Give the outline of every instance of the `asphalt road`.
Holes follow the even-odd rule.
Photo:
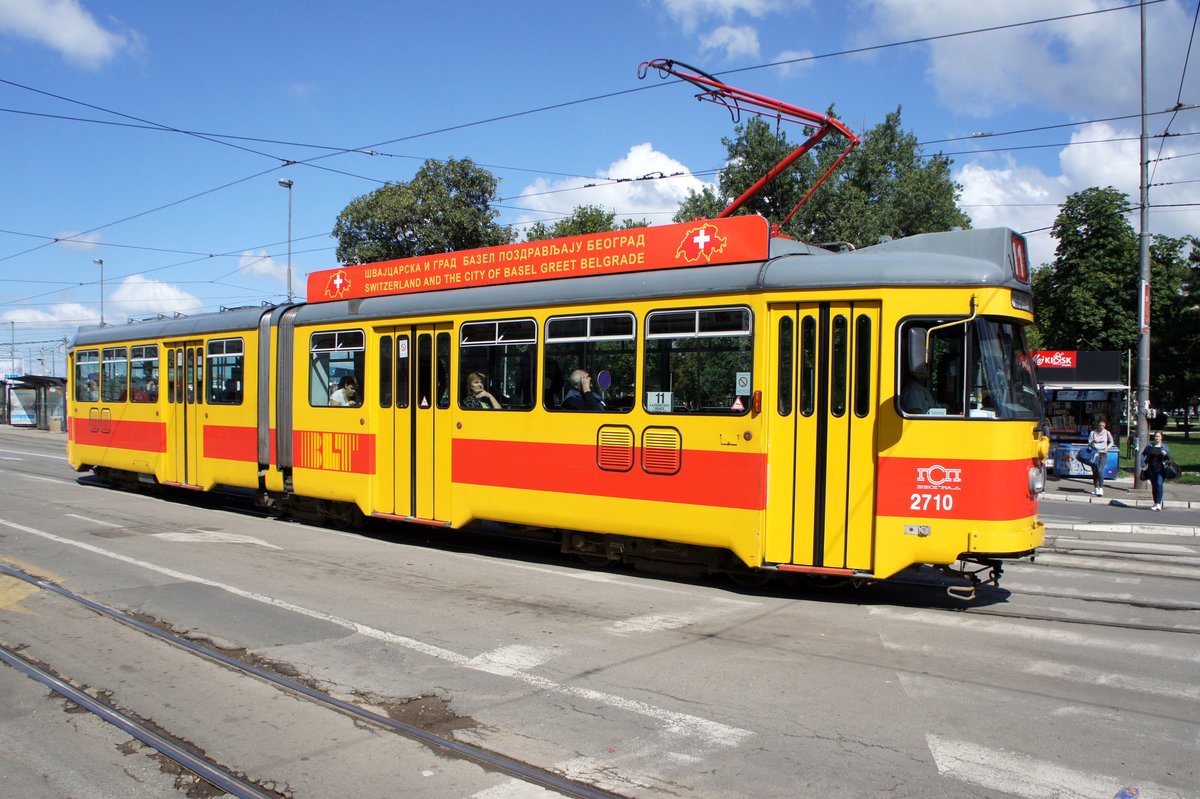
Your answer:
[[[464,741],[622,796],[826,797],[1110,797],[1123,785],[1138,786],[1144,798],[1197,796],[1200,719],[1200,545],[1179,537],[1055,534],[1035,561],[1011,565],[1001,585],[968,604],[950,598],[927,569],[904,576],[912,582],[860,588],[740,590],[720,581],[677,582],[626,571],[592,571],[560,556],[554,546],[460,533],[381,526],[357,535],[262,517],[216,498],[165,499],[104,489],[69,471],[57,442],[0,435],[0,561],[200,641],[221,646],[358,704],[412,719]],[[327,710],[115,624],[11,578],[0,577],[0,641],[155,724],[279,795],[479,797],[483,799],[552,795],[543,789]],[[5,736],[0,741],[0,794],[27,796],[177,796],[190,786],[129,738],[0,665]]]

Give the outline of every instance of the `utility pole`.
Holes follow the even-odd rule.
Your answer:
[[[1140,213],[1138,306],[1139,312],[1138,366],[1137,375],[1137,453],[1141,453],[1149,441],[1148,411],[1150,402],[1149,393],[1150,371],[1150,281],[1151,275],[1149,245],[1149,151],[1147,127],[1146,11],[1145,0],[1140,1],[1141,70]],[[1136,488],[1141,488],[1143,484],[1135,461],[1134,478]]]
[[[280,179],[277,184],[286,189],[288,193],[288,244],[287,267],[287,303],[292,304],[294,297],[292,279],[292,191],[294,183],[291,179]]]

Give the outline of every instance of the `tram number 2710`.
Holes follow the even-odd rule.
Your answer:
[[[910,495],[911,502],[909,510],[920,511],[928,510],[931,508],[936,511],[948,511],[952,509],[953,505],[953,495],[949,494],[938,494],[914,493]]]

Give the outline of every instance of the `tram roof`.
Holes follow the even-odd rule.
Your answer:
[[[846,252],[836,252],[784,238],[771,239],[769,259],[763,261],[580,277],[332,301],[298,306],[296,325],[328,323],[339,320],[366,320],[609,302],[623,298],[647,299],[764,292],[793,289],[947,286],[994,286],[1029,291],[1028,285],[1017,280],[1011,265],[1012,230],[1003,228],[921,234]],[[281,314],[288,306],[268,306],[113,326],[80,327],[73,346],[82,346],[134,339],[177,338],[255,328],[265,313]]]

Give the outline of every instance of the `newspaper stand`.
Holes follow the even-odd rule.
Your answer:
[[[1097,420],[1103,419],[1114,438],[1115,446],[1110,449],[1103,471],[1105,479],[1116,478],[1118,469],[1119,446],[1123,430],[1120,422],[1127,417],[1128,386],[1121,382],[1121,352],[1043,350],[1034,352],[1049,428],[1051,449],[1047,467],[1056,476],[1091,476],[1091,467],[1078,460],[1078,452],[1086,446],[1089,434]]]

